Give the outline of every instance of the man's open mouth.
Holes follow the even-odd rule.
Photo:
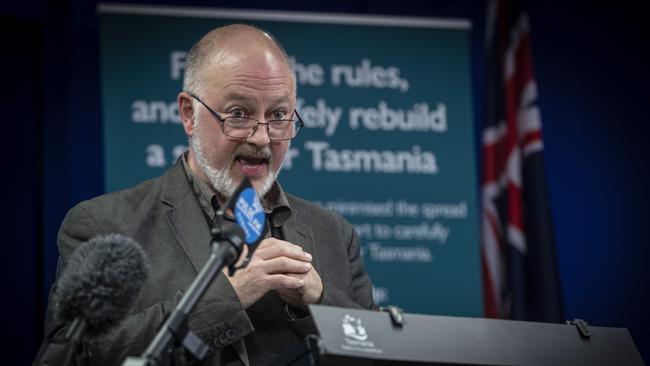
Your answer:
[[[252,166],[256,166],[264,164],[268,164],[268,158],[264,157],[250,156],[238,156],[236,159],[240,164],[245,165]]]
[[[264,156],[244,155],[238,155],[235,160],[240,169],[243,174],[250,177],[263,176],[268,172],[268,168],[269,158]]]

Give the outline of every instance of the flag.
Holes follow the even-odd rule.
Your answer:
[[[486,35],[486,118],[482,138],[482,237],[481,256],[483,273],[485,313],[486,317],[549,322],[562,322],[564,318],[559,277],[556,261],[554,236],[545,180],[540,112],[537,102],[537,86],[534,74],[531,49],[529,17],[516,2],[493,0],[489,2]]]

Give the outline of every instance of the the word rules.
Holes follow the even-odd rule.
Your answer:
[[[396,90],[402,93],[408,92],[410,85],[409,81],[405,78],[401,77],[401,71],[398,67],[374,65],[371,60],[367,58],[363,58],[358,65],[339,64],[331,65],[329,75],[329,80],[331,85],[336,87],[343,86],[350,88],[370,88]],[[327,74],[325,69],[322,65],[315,63],[304,64],[297,61],[295,57],[291,55],[289,62],[296,75],[296,80],[299,85],[305,85],[320,86],[324,85],[327,80]]]

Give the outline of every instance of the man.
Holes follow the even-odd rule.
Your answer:
[[[204,364],[272,364],[280,355],[296,346],[304,336],[316,332],[306,306],[315,303],[348,307],[373,308],[370,279],[364,270],[355,232],[344,219],[308,202],[284,193],[276,179],[291,138],[295,137],[301,122],[296,110],[296,82],[284,50],[268,33],[246,25],[232,25],[216,29],[204,36],[188,53],[183,90],[178,96],[181,120],[190,143],[188,152],[164,175],[131,188],[83,202],[70,210],[61,227],[58,240],[60,255],[58,270],[62,270],[73,251],[80,243],[102,233],[119,233],[133,238],[143,246],[151,262],[151,275],[122,326],[105,338],[93,342],[93,365],[120,364],[126,356],[141,354],[205,262],[209,254],[209,221],[215,216],[211,203],[214,195],[223,204],[244,177],[249,177],[260,195],[271,226],[271,235],[262,241],[248,266],[229,278],[225,273],[218,276],[189,316],[189,327],[210,346],[210,355]],[[49,304],[46,334],[63,326],[53,321]]]

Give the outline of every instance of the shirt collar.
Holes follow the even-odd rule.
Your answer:
[[[262,206],[265,212],[268,216],[273,226],[278,227],[282,226],[291,216],[291,207],[284,191],[278,182],[275,180],[268,193],[262,198]],[[206,215],[213,219],[215,215],[215,211],[211,203],[212,198],[217,194],[212,187],[195,175],[191,169],[187,160],[187,152],[181,156],[183,168],[201,207]]]

